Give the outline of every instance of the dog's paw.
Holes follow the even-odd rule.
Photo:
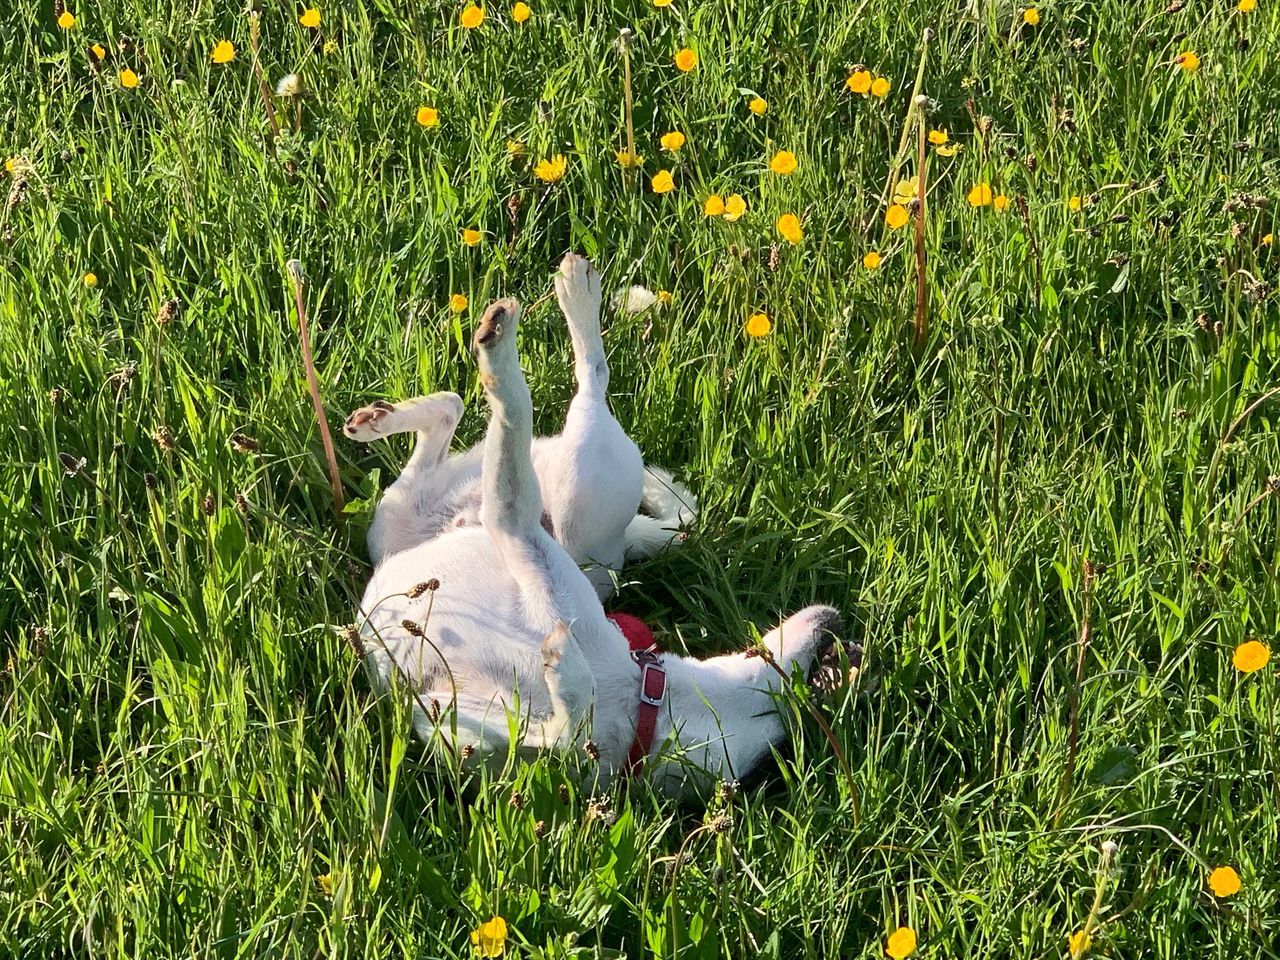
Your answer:
[[[588,259],[579,255],[571,253],[563,257],[555,283],[557,297],[565,314],[581,313],[585,316],[589,314],[594,322],[598,322],[599,310],[601,299],[601,282],[599,273]]]
[[[343,433],[351,439],[361,441],[370,441],[386,435],[381,427],[388,415],[394,413],[396,409],[393,405],[385,401],[379,400],[353,411],[346,419],[343,426]]]
[[[473,336],[472,347],[478,351],[492,350],[514,333],[518,321],[519,307],[515,300],[507,297],[494,302],[486,309]]]

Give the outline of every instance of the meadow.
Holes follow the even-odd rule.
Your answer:
[[[1275,246],[1280,101],[1275,0],[1045,0],[1029,7],[995,2],[531,0],[513,7],[389,0],[327,4],[15,0],[0,7],[0,580],[0,957],[1052,958],[1280,957],[1280,763],[1275,645],[1280,628],[1280,323]],[[404,698],[376,695],[344,639],[369,572],[362,536],[374,502],[409,450],[404,438],[368,447],[334,439],[346,509],[336,512],[300,355],[298,309],[286,262],[299,259],[318,383],[331,426],[368,401],[453,389],[468,401],[458,442],[475,442],[486,418],[467,344],[480,309],[501,294],[527,304],[520,336],[540,433],[555,432],[572,389],[569,341],[548,290],[565,250],[592,256],[610,290],[638,284],[653,294],[606,310],[614,411],[650,460],[675,470],[701,498],[702,515],[686,547],[625,570],[616,607],[645,616],[668,649],[701,654],[746,648],[781,615],[815,601],[838,605],[866,656],[858,681],[824,700],[797,681],[780,702],[794,735],[767,777],[678,804],[637,783],[597,789],[588,757],[546,758],[490,775],[440,762],[413,739]]]

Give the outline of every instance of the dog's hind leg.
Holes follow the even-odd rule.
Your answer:
[[[556,537],[583,567],[601,599],[613,592],[613,572],[621,568],[625,556],[626,530],[640,506],[643,481],[643,462],[638,448],[614,418],[608,404],[609,369],[600,329],[601,288],[599,274],[587,259],[570,253],[563,260],[555,280],[557,296],[571,336],[578,390],[569,408],[554,461],[544,467],[544,491]],[[545,480],[547,471],[556,474],[550,483]]]
[[[413,452],[396,481],[387,488],[377,508],[367,539],[370,558],[376,564],[385,556],[407,549],[431,535],[431,507],[442,499],[452,485],[453,474],[445,460],[463,409],[462,399],[455,393],[442,392],[393,404],[380,400],[354,411],[345,421],[343,429],[346,436],[364,442],[406,432],[416,432],[416,442]]]

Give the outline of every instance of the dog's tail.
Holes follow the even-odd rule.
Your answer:
[[[651,556],[671,545],[683,542],[687,535],[685,529],[696,521],[698,513],[697,499],[689,489],[675,479],[667,469],[646,464],[640,510],[625,530],[625,555],[628,560],[639,559]]]

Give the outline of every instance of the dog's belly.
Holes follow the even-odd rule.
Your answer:
[[[453,691],[470,704],[492,703],[499,713],[518,696],[522,709],[549,710],[550,697],[542,674],[541,643],[554,624],[541,624],[521,602],[517,585],[497,556],[492,541],[482,528],[464,528],[389,557],[376,569],[366,589],[361,608],[368,618],[360,631],[374,680],[385,690],[397,668],[415,691],[447,707]]]

